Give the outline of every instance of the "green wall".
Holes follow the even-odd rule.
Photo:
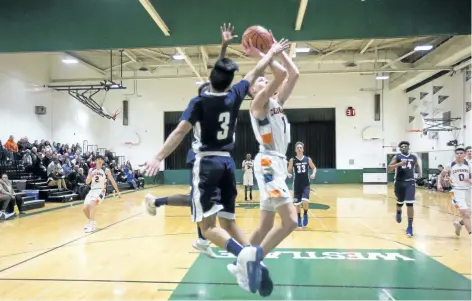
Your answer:
[[[362,169],[348,170],[326,169],[318,169],[316,179],[311,181],[311,183],[316,184],[343,184],[362,183],[362,177],[363,171]],[[159,181],[160,184],[171,185],[188,185],[189,177],[189,170],[166,170],[162,172],[161,182]],[[242,172],[239,168],[236,172],[236,180],[238,184],[242,184]],[[291,179],[287,179],[287,183],[291,184],[293,180]]]

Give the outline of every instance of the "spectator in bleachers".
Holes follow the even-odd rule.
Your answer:
[[[138,188],[144,188],[145,180],[143,175],[142,175],[140,170],[135,170],[134,174],[136,183],[137,183]]]
[[[59,190],[66,189],[67,187],[65,182],[65,178],[64,173],[62,167],[59,163],[58,159],[57,158],[53,158],[53,160],[49,165],[47,169],[48,179],[48,186],[57,186]]]
[[[38,140],[34,140],[33,145],[32,143],[32,147],[36,147],[36,149],[37,149],[39,145]]]
[[[23,207],[23,201],[21,196],[20,195],[16,195],[15,191],[14,191],[12,182],[8,179],[8,175],[3,173],[0,179],[0,189],[1,189],[5,190],[3,191],[12,198],[7,208],[6,213],[9,214],[13,213],[14,215],[14,208],[15,204],[16,204],[20,213],[20,214],[24,214]]]
[[[67,175],[67,179],[69,184],[69,187],[68,188],[73,191],[76,191],[76,189],[79,183],[83,183],[83,180],[82,182],[78,181],[80,180],[79,168],[80,169],[78,166],[74,166],[73,170]]]
[[[64,173],[65,176],[67,177],[72,171],[72,166],[70,162],[70,160],[67,156],[64,160],[64,162],[62,166]]]
[[[2,174],[2,176],[0,184],[0,220],[6,220],[11,218],[15,216],[15,213],[7,213],[7,209],[11,202],[14,202],[15,195],[6,189],[2,183],[4,183],[6,178],[6,181],[8,181],[8,178],[6,174]]]
[[[15,153],[19,152],[18,151],[18,146],[16,142],[14,141],[14,137],[12,134],[4,145],[4,148],[10,152]]]
[[[52,152],[53,150],[49,142],[50,141],[45,141],[44,144],[43,150],[46,152]]]
[[[134,177],[134,175],[133,170],[126,167],[124,169],[124,174],[126,177],[126,182],[132,187],[137,190],[138,188],[136,181]]]
[[[23,156],[22,161],[24,166],[27,167],[31,167],[33,164],[32,160],[31,151],[28,149],[26,149]]]

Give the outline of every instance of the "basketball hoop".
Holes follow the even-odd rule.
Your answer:
[[[116,112],[112,115],[112,119],[115,120],[118,115],[122,112],[122,110],[120,107],[119,109],[115,111]],[[131,145],[131,142],[130,143]]]

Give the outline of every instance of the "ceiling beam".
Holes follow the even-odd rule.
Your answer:
[[[207,73],[209,56],[204,46],[200,46],[199,49],[199,50],[201,54],[202,61],[203,67],[205,71],[205,75]]]
[[[422,69],[435,67],[450,66],[469,56],[472,48],[471,45],[471,36],[455,36],[445,42],[421,58],[413,64],[414,68]],[[433,74],[422,72],[424,73],[413,73],[390,76],[389,85],[390,90],[397,89],[406,89],[406,88],[424,80]]]
[[[295,30],[299,31],[300,30],[301,30],[302,25],[308,2],[308,0],[300,0],[300,3],[296,21],[295,26]]]
[[[146,49],[134,49],[135,52],[140,54],[144,56],[157,61],[161,63],[165,63],[167,61],[159,57],[153,52],[149,53],[150,51]]]
[[[108,68],[104,70],[104,72],[108,72],[112,69],[117,70],[115,69],[121,67],[119,66],[123,66],[123,67],[128,65],[134,62],[135,61],[130,60],[128,61],[122,63],[124,64],[119,64],[115,65],[111,68]]]
[[[392,66],[392,68],[397,68],[395,64],[398,62],[399,62],[405,58],[415,53],[417,51],[413,50],[398,58],[389,62],[380,68],[383,69]]]
[[[185,60],[187,64],[196,76],[202,81],[204,81],[202,77],[198,71],[195,67],[190,59],[181,47],[176,47],[177,52],[184,57],[184,61]]]
[[[136,57],[132,52],[131,50],[123,50],[123,54],[128,57],[131,61],[136,62],[137,62],[137,58]]]
[[[167,54],[156,51],[151,49],[145,48],[143,49],[142,50],[153,54],[158,57],[160,57],[164,59],[170,59],[171,57],[171,55],[167,55]]]
[[[243,58],[247,59],[248,57],[242,52],[238,50],[234,49],[230,47],[228,47],[227,50],[227,52],[234,54],[242,58]]]
[[[289,53],[289,57],[292,58],[296,57],[296,50],[295,52],[296,46],[296,42],[292,42],[290,45]]]
[[[153,6],[149,1],[150,0],[139,0],[140,2],[151,17],[164,34],[166,36],[170,36],[170,32],[169,29],[165,23],[157,12]]]
[[[67,55],[75,59],[85,66],[99,73],[103,74],[107,73],[105,71],[90,63],[78,57],[74,54],[70,52],[63,52]]]
[[[367,52],[367,50],[370,46],[375,40],[373,39],[371,39],[364,47],[361,51],[360,54],[363,54],[366,50]]]

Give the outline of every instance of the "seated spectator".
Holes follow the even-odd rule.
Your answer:
[[[62,166],[64,173],[65,176],[67,177],[72,171],[72,166],[70,162],[70,159],[67,157],[66,157]]]
[[[430,189],[436,189],[437,185],[437,179],[439,175],[444,169],[443,165],[438,165],[438,172],[431,177],[428,181],[427,188]]]
[[[124,173],[126,176],[126,182],[132,187],[137,190],[138,188],[137,184],[135,180],[133,171],[132,170],[125,167],[124,172]]]
[[[135,170],[134,174],[136,183],[137,183],[138,188],[144,188],[145,181],[144,177],[141,173],[140,170]]]
[[[23,156],[22,160],[23,164],[26,168],[31,168],[31,167],[33,164],[31,153],[32,152],[28,149],[26,149]]]
[[[50,141],[45,141],[44,144],[43,150],[47,152],[52,152],[53,150],[49,142]]]
[[[0,189],[4,189],[3,190],[7,196],[8,194],[11,198],[11,201],[10,201],[6,211],[7,214],[11,214],[11,213],[15,214],[14,212],[14,208],[15,204],[16,204],[20,213],[20,214],[24,214],[23,207],[23,201],[21,196],[16,194],[13,188],[12,182],[8,179],[8,175],[3,173],[0,179]]]
[[[57,158],[58,157],[54,158],[53,159],[53,160],[49,165],[47,169],[48,177],[48,186],[57,186],[59,190],[66,189],[67,187],[65,182],[65,178],[63,170]]]
[[[18,146],[16,142],[14,141],[14,137],[12,134],[4,145],[5,149],[11,152],[16,153],[18,152]]]
[[[6,211],[10,203],[11,202],[12,202],[14,197],[7,191],[3,188],[3,185],[0,185],[0,220],[6,220],[11,218],[15,216],[15,214],[13,213],[7,213]]]

